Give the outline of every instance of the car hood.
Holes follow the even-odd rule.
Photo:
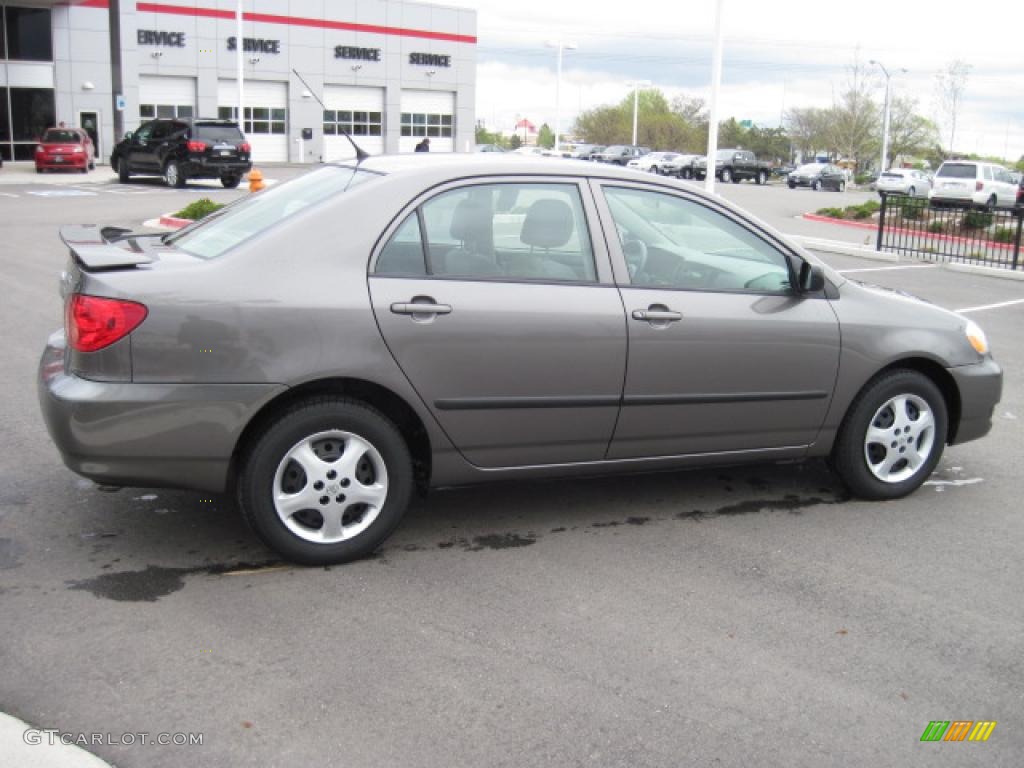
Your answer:
[[[84,149],[82,145],[75,143],[40,143],[39,145],[44,151],[65,150],[70,150],[72,151],[77,147]]]

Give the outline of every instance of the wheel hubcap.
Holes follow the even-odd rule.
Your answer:
[[[296,536],[314,543],[329,544],[351,539],[365,531],[378,516],[387,498],[388,480],[384,461],[374,446],[359,435],[339,430],[332,430],[315,434],[300,441],[287,452],[278,465],[273,482],[274,506],[282,522]]]
[[[178,175],[176,165],[172,164],[167,167],[166,172],[166,179],[168,183],[172,185],[176,184]]]
[[[864,454],[869,469],[876,478],[887,483],[900,483],[914,476],[927,461],[933,451],[935,440],[935,420],[933,412],[925,400],[915,395],[903,394],[891,398],[877,410],[866,432]]]

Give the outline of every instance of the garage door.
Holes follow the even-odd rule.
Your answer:
[[[140,75],[139,92],[139,119],[186,117],[194,117],[196,99],[196,78],[146,75]]]
[[[245,112],[243,131],[252,148],[253,162],[286,162],[288,157],[287,110],[287,83],[281,82],[246,80],[244,84]],[[237,89],[235,80],[219,80],[218,85],[218,117],[237,120]]]
[[[347,131],[361,148],[372,155],[384,154],[383,130],[384,90],[380,88],[327,85],[324,91],[324,102],[325,108],[323,118],[324,158],[327,162],[355,157],[355,151],[343,134]]]
[[[401,107],[401,135],[399,145],[399,152],[412,152],[417,144],[425,138],[430,138],[430,152],[454,152],[454,121],[455,93],[448,92],[403,90],[402,94]]]

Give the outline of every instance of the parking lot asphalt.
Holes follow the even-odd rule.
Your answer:
[[[66,257],[55,230],[64,223],[137,224],[204,195],[223,201],[244,193],[203,185],[175,191],[144,182],[94,189],[95,195],[48,197],[11,185],[0,199],[4,236],[0,243],[0,341],[3,345],[0,476],[0,709],[40,728],[107,737],[89,750],[119,766],[241,765],[448,766],[1012,766],[1024,755],[1024,623],[1018,476],[1022,460],[1024,284],[909,262],[894,264],[822,253],[822,257],[849,277],[909,291],[947,308],[964,310],[985,328],[1007,378],[992,433],[986,439],[949,449],[929,483],[908,499],[881,504],[851,500],[821,462],[438,490],[418,502],[376,557],[340,568],[299,568],[280,563],[251,536],[228,499],[154,488],[102,492],[64,468],[42,425],[35,399],[34,370],[46,336],[62,322],[56,280]],[[840,196],[743,184],[722,192],[786,232],[798,197]],[[993,720],[999,722],[987,743],[921,743],[920,737],[931,720]],[[117,739],[144,732],[202,734],[202,746],[122,745]]]

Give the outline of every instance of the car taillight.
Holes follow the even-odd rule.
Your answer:
[[[206,142],[195,140],[189,140],[187,143],[187,148],[189,152],[203,152],[206,150],[207,146]]]
[[[981,181],[976,181],[976,191],[982,191],[984,188],[984,183]]]
[[[73,294],[67,304],[65,323],[68,344],[74,349],[81,352],[93,352],[104,348],[118,341],[130,333],[141,324],[148,314],[147,308],[142,304],[130,301],[79,294]]]
[[[247,142],[243,142],[238,145],[238,150],[243,153],[249,153],[251,150],[251,145]]]

